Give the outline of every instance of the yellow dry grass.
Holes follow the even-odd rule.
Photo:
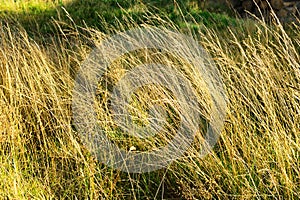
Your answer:
[[[60,198],[83,199],[160,199],[180,196],[184,199],[218,198],[223,199],[246,199],[259,198],[295,199],[300,196],[300,139],[300,106],[299,26],[294,29],[292,39],[279,24],[268,25],[258,21],[242,31],[228,30],[220,36],[216,30],[200,29],[192,34],[212,56],[222,76],[228,97],[228,106],[225,126],[218,143],[212,153],[201,159],[198,154],[201,138],[197,138],[193,145],[184,156],[166,169],[139,175],[127,174],[109,168],[97,162],[84,147],[72,125],[72,116],[71,105],[74,82],[74,73],[92,49],[84,43],[84,37],[74,30],[74,34],[65,35],[61,32],[62,37],[56,37],[47,44],[42,45],[28,37],[27,33],[20,27],[13,27],[7,24],[1,24],[0,35],[0,152],[0,199],[55,199]],[[105,36],[90,28],[90,34],[94,36],[93,40],[101,41]],[[162,26],[169,26],[166,22],[162,22]],[[132,26],[139,26],[131,22]]]

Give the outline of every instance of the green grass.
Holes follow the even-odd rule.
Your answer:
[[[36,34],[37,32],[45,35],[53,32],[53,20],[63,21],[68,24],[75,24],[82,27],[88,26],[96,28],[103,32],[107,32],[109,30],[106,25],[109,25],[114,29],[128,17],[141,24],[147,21],[151,13],[156,13],[162,18],[168,18],[179,25],[185,26],[184,18],[188,19],[193,18],[200,22],[202,21],[204,25],[208,27],[217,26],[217,28],[223,29],[229,25],[233,25],[236,23],[236,19],[228,16],[225,12],[225,8],[221,9],[217,6],[216,10],[221,14],[214,14],[199,8],[195,1],[179,1],[175,3],[171,0],[150,1],[128,0],[123,1],[111,0],[103,0],[99,1],[91,0],[82,1],[76,0],[49,1],[29,0],[27,1],[19,1],[3,2],[0,6],[0,19],[14,21],[13,19],[17,18],[19,23],[29,32]],[[213,9],[211,5],[209,9]]]

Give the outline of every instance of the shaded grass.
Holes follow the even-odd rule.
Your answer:
[[[7,21],[12,21],[15,23],[19,23],[33,36],[39,34],[51,36],[55,30],[53,24],[53,20],[63,21],[68,24],[73,23],[84,28],[86,26],[96,28],[108,34],[108,25],[110,25],[112,30],[120,24],[125,23],[127,17],[131,18],[135,21],[140,24],[148,21],[152,13],[156,13],[162,18],[169,18],[177,24],[185,26],[185,18],[193,18],[209,27],[217,26],[217,28],[222,29],[230,25],[234,25],[236,20],[224,13],[229,10],[223,5],[222,9],[218,8],[214,9],[210,3],[207,7],[199,9],[197,1],[181,1],[175,2],[171,0],[141,1],[128,0],[124,1],[113,0],[101,1],[89,0],[85,1],[75,0],[47,1],[29,0],[27,1],[17,1],[3,2],[0,8],[0,19]],[[213,14],[206,10],[211,10],[220,13],[218,14]]]

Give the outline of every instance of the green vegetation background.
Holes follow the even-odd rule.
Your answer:
[[[124,19],[124,15],[129,16],[135,21],[139,23],[143,23],[149,19],[149,13],[155,13],[160,15],[161,17],[168,18],[180,26],[184,26],[189,22],[193,27],[193,20],[202,23],[206,26],[211,27],[215,27],[219,29],[223,29],[227,27],[236,25],[236,20],[233,16],[233,12],[229,10],[227,6],[213,1],[181,0],[176,1],[172,0],[64,0],[54,0],[50,1],[32,0],[25,1],[11,0],[11,4],[6,0],[0,0],[0,20],[10,21],[16,23],[20,23],[29,33],[34,34],[34,33],[51,34],[53,31],[52,21],[57,20],[75,24],[82,27],[86,26],[96,28],[103,32],[109,31],[106,26],[115,26]]]

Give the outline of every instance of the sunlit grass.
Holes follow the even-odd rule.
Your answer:
[[[184,156],[165,169],[145,174],[129,174],[114,170],[96,161],[83,144],[73,124],[71,105],[75,73],[92,50],[91,43],[98,44],[109,36],[90,28],[84,28],[90,38],[78,32],[76,28],[71,26],[63,30],[56,24],[57,34],[46,44],[42,45],[30,38],[24,28],[2,22],[0,32],[0,164],[0,198],[17,199],[57,199],[61,198],[88,199],[160,199],[165,198],[202,199],[245,199],[262,198],[295,199],[300,196],[299,178],[300,174],[300,116],[300,63],[298,47],[300,43],[298,26],[293,31],[294,38],[290,38],[280,24],[267,25],[262,22],[252,22],[246,26],[242,23],[231,29],[217,30],[209,29],[195,21],[194,25],[201,28],[190,30],[187,25],[182,31],[169,21],[164,21],[154,14],[151,19],[142,25],[158,25],[184,32],[197,39],[202,46],[210,53],[219,70],[227,92],[228,104],[226,122],[219,141],[212,153],[203,158],[199,157],[201,137],[196,137],[195,141]],[[134,140],[125,141],[126,137],[119,137],[118,132],[112,131],[111,138],[125,147],[130,148],[133,144],[139,150],[152,148],[151,139],[147,148],[143,142]],[[133,105],[142,110],[150,97],[155,100],[172,96],[158,92],[148,96],[146,101],[134,101]],[[99,117],[108,130],[114,128],[111,117],[104,109],[99,111]],[[123,62],[116,62],[116,67],[137,65],[137,58],[146,59],[136,54],[135,58],[125,57]],[[141,26],[132,19],[125,19],[114,31]],[[162,62],[175,62],[168,56],[155,52],[149,58]],[[142,93],[147,90],[141,90],[136,96],[141,99]],[[143,111],[141,119],[148,118]],[[198,86],[198,78],[194,82]]]
[[[40,11],[40,12],[52,9],[54,9],[56,6],[63,5],[63,3],[67,3],[71,1],[69,0],[24,0],[1,0],[0,3],[0,11],[4,11],[21,12],[29,12]]]

